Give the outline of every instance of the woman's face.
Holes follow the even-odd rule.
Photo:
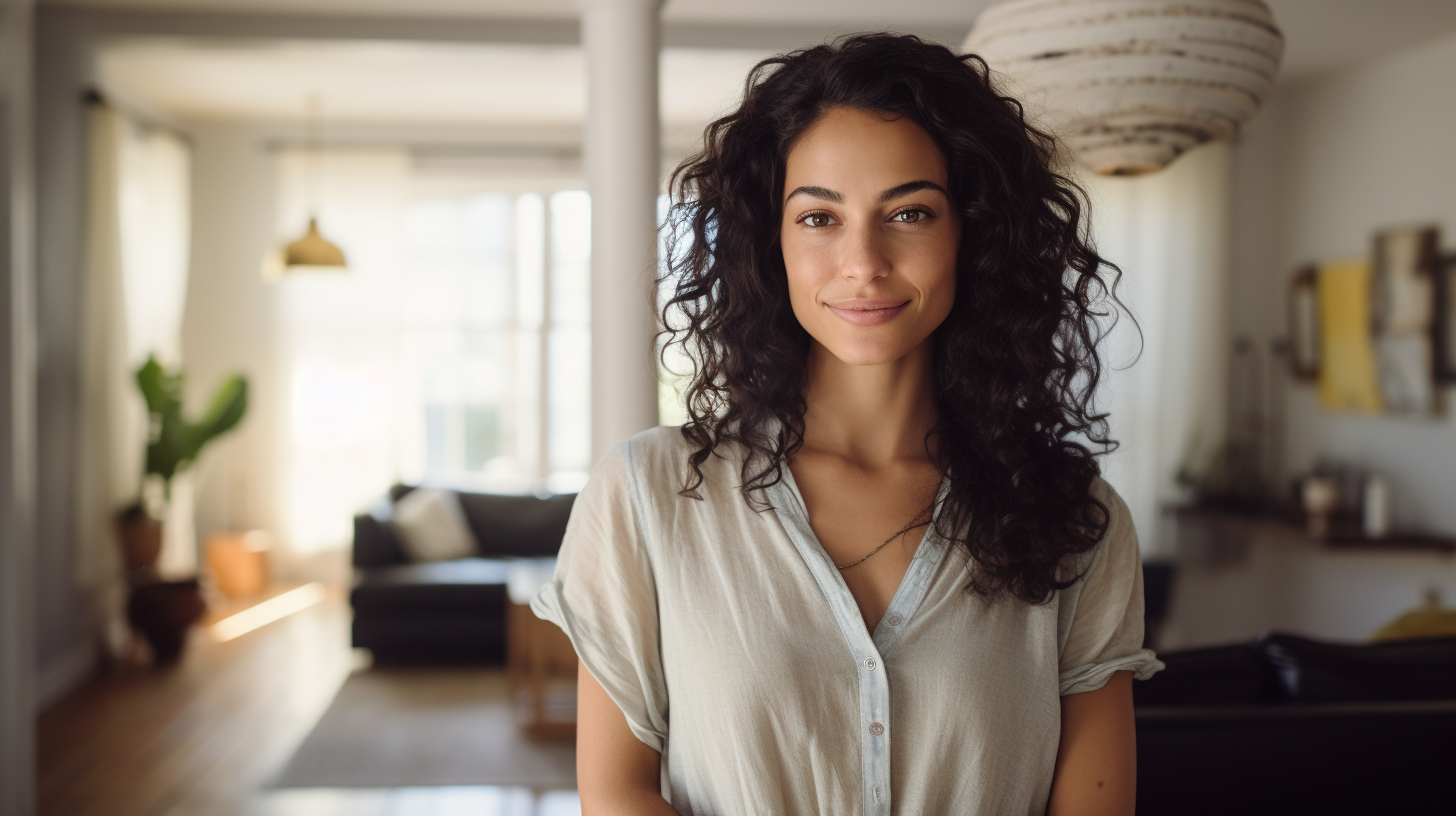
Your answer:
[[[804,330],[838,359],[850,365],[878,365],[898,360],[928,338],[950,313],[955,294],[955,265],[959,236],[959,217],[948,196],[947,170],[939,150],[927,133],[912,120],[842,106],[830,109],[797,139],[787,157],[780,236],[792,307]]]

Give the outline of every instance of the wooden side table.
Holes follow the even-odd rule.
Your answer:
[[[576,731],[576,682],[578,659],[569,638],[553,623],[537,618],[529,608],[529,599],[552,577],[555,559],[530,559],[514,563],[508,568],[507,627],[507,662],[508,684],[518,724],[529,737],[535,739],[574,739]]]

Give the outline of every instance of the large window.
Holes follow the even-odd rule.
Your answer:
[[[575,489],[589,465],[590,399],[589,324],[590,202],[584,191],[560,190],[545,195],[493,193],[415,201],[405,209],[403,322],[399,365],[411,397],[404,407],[402,472],[421,481],[500,491]]]
[[[348,273],[290,276],[277,284],[283,308],[282,361],[288,377],[290,442],[282,458],[284,502],[291,542],[301,551],[345,544],[351,515],[397,481],[493,492],[558,492],[579,489],[590,465],[590,198],[569,182],[529,184],[453,180],[446,186],[418,176],[406,154],[328,155],[319,214],[320,229],[346,251]],[[281,160],[282,236],[306,224],[309,162],[285,153]]]

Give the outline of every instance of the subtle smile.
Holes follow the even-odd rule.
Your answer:
[[[825,304],[835,315],[854,324],[867,326],[883,324],[893,319],[907,307],[910,301],[900,301],[857,299],[844,301],[834,304]]]

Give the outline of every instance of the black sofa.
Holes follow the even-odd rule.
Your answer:
[[[1160,654],[1168,669],[1134,686],[1137,728],[1139,814],[1193,816],[1204,814],[1456,814],[1456,787],[1448,782],[1456,761],[1456,638],[1355,645],[1331,644],[1283,634],[1268,634],[1242,645]]]
[[[398,485],[370,511],[354,516],[353,564],[356,576],[351,594],[353,646],[370,649],[376,661],[438,661],[500,663],[504,661],[507,564],[513,559],[554,557],[559,549],[575,494],[545,497],[502,495],[456,492],[477,545],[477,557],[426,563],[411,563],[389,523],[394,503],[413,489]]]

